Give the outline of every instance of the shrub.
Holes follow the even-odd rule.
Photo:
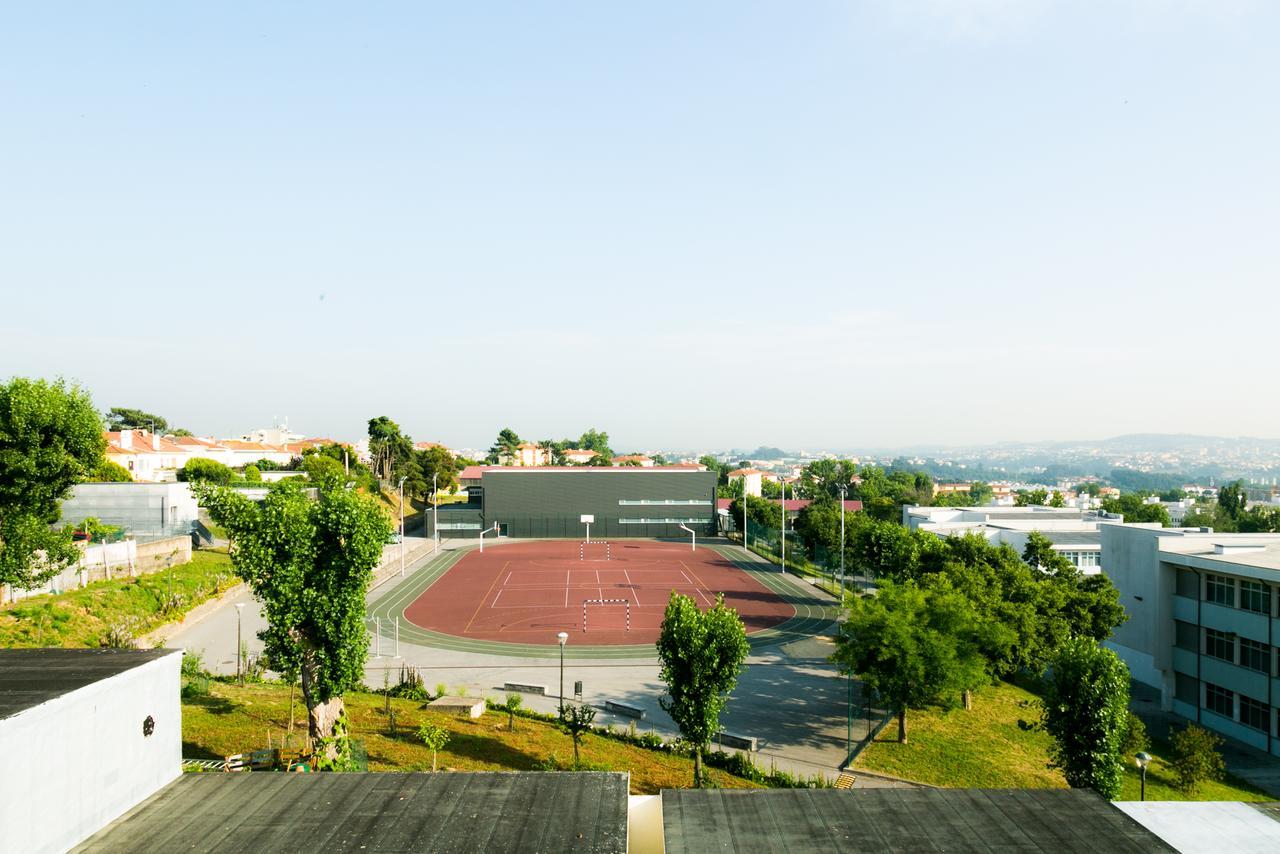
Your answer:
[[[1127,761],[1133,760],[1137,753],[1147,750],[1151,746],[1145,725],[1141,718],[1131,712],[1127,714],[1124,736],[1121,745],[1121,755]]]
[[[243,476],[245,481],[251,483],[259,483],[263,480],[260,468],[251,464],[244,468]]]
[[[223,464],[216,461],[202,458],[195,458],[187,462],[177,473],[177,480],[183,482],[207,482],[219,485],[226,485],[231,482],[234,474],[230,468]]]
[[[1208,780],[1219,780],[1225,775],[1225,763],[1217,749],[1222,743],[1222,739],[1207,729],[1188,723],[1185,729],[1173,733],[1170,738],[1172,753],[1169,764],[1174,772],[1176,787],[1186,793],[1194,793],[1202,782]]]

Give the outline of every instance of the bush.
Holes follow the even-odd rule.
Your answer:
[[[1147,750],[1151,746],[1145,725],[1141,718],[1129,711],[1126,719],[1125,732],[1121,744],[1121,755],[1125,761],[1133,760],[1137,753]]]
[[[243,477],[244,481],[250,483],[261,483],[263,479],[260,468],[254,465],[249,465],[244,468]]]
[[[183,482],[207,482],[224,486],[230,483],[234,475],[233,470],[223,464],[213,460],[197,458],[188,461],[177,473],[177,480]]]
[[[123,467],[109,460],[102,460],[87,482],[129,482],[133,480],[129,471]]]
[[[1172,753],[1169,763],[1175,775],[1175,786],[1185,793],[1194,793],[1202,782],[1209,780],[1220,780],[1225,774],[1225,763],[1217,749],[1222,743],[1222,739],[1207,729],[1188,723],[1185,729],[1173,733],[1170,738]]]

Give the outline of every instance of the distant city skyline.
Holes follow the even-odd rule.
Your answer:
[[[506,425],[533,440],[607,429],[617,450],[675,447],[891,448],[1110,437],[1135,432],[1280,435],[1280,401],[1266,381],[1267,321],[1279,315],[1280,113],[1269,107],[1280,72],[1280,6],[1247,0],[1068,2],[1064,0],[871,0],[854,4],[741,3],[326,7],[25,4],[9,10],[0,35],[0,93],[7,104],[0,234],[0,376],[68,377],[88,386],[98,407],[139,406],[203,434],[236,435],[284,416],[309,435],[359,438],[368,418],[387,414],[417,439],[481,449]]]

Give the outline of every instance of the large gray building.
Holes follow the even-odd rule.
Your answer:
[[[1280,754],[1277,710],[1280,699],[1277,659],[1280,636],[1280,534],[1222,534],[1203,529],[1165,529],[1103,523],[1101,530],[1105,571],[1120,592],[1129,620],[1116,629],[1109,643],[1127,663],[1134,679],[1160,690],[1164,708],[1269,753]]]
[[[441,505],[438,512],[441,538],[475,537],[496,524],[502,536],[544,538],[582,538],[587,531],[582,516],[592,516],[591,535],[593,539],[636,537],[686,537],[681,524],[707,535],[715,533],[715,493],[718,475],[699,466],[674,466],[649,467],[517,467],[475,466],[463,471],[461,478],[471,497],[466,504]],[[433,534],[432,514],[427,514],[427,535]]]

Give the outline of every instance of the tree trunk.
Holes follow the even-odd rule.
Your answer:
[[[972,691],[967,689],[962,692],[962,700],[964,711],[972,710]]]
[[[899,709],[898,714],[898,742],[904,744],[908,743],[906,720],[906,712],[905,707]]]
[[[313,654],[304,654],[302,665],[300,669],[302,693],[308,712],[308,723],[310,739],[315,746],[323,751],[321,758],[333,761],[339,757],[338,745],[334,741],[334,726],[345,709],[342,697],[333,697],[323,703],[318,699],[316,681],[316,663]]]
[[[694,751],[694,788],[702,788],[702,779],[703,775],[701,746],[695,746]]]

